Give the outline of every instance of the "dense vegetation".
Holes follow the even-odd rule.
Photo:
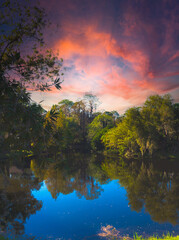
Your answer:
[[[161,96],[155,95],[149,97],[141,108],[129,108],[124,115],[119,117],[119,113],[115,112],[93,113],[91,109],[93,105],[96,101],[96,97],[92,95],[86,95],[84,100],[74,103],[68,100],[64,100],[57,105],[52,107],[51,111],[46,114],[46,121],[50,118],[52,112],[56,114],[56,122],[53,122],[54,126],[52,131],[53,133],[52,138],[56,140],[55,145],[59,144],[59,148],[66,149],[78,147],[82,147],[84,143],[88,143],[93,150],[97,150],[112,149],[118,152],[122,155],[129,156],[139,156],[147,154],[151,155],[153,153],[158,150],[165,149],[169,149],[174,152],[176,150],[179,138],[179,128],[178,130],[179,122],[179,104],[173,104],[171,97],[168,95]]]
[[[43,36],[43,29],[49,24],[44,10],[36,6],[29,5],[29,2],[24,1],[23,4],[16,0],[3,0],[0,4],[0,143],[1,155],[10,151],[22,152],[31,150],[32,145],[37,145],[37,141],[42,141],[43,133],[43,109],[37,104],[32,102],[29,94],[26,89],[28,88],[32,89],[49,90],[52,85],[59,89],[61,82],[60,78],[63,74],[61,72],[62,60],[57,58],[52,51],[46,48]]]
[[[168,95],[163,96],[155,95],[149,97],[141,108],[132,108],[128,109],[117,126],[109,131],[102,137],[102,141],[107,149],[115,149],[126,156],[143,155],[147,154],[152,155],[156,151],[164,149],[169,149],[174,152],[178,148],[179,132],[179,104],[173,104],[171,97]]]
[[[12,153],[30,155],[44,153],[74,150],[88,150],[99,151],[108,150],[120,153],[122,155],[128,157],[151,155],[155,152],[162,149],[167,149],[173,152],[177,149],[179,140],[179,104],[174,103],[169,95],[161,96],[156,95],[149,97],[141,108],[135,108],[128,109],[124,115],[120,116],[116,111],[108,112],[96,112],[99,101],[92,93],[85,94],[84,98],[76,102],[65,99],[52,107],[50,111],[46,112],[39,104],[34,103],[31,99],[27,89],[49,90],[53,86],[60,90],[61,86],[61,78],[64,73],[61,73],[62,59],[54,55],[52,51],[46,48],[44,41],[43,34],[44,29],[48,24],[44,10],[32,5],[25,4],[21,4],[16,0],[11,1],[5,0],[0,4],[0,104],[0,147],[2,156],[6,156]],[[28,44],[28,50],[24,47]]]
[[[98,101],[97,97],[91,94],[86,94],[82,100],[75,102],[66,99],[53,106],[50,111],[46,112],[41,106],[31,102],[29,95],[25,89],[21,89],[18,84],[10,87],[4,82],[4,94],[1,94],[0,130],[1,129],[0,143],[4,153],[12,151],[29,155],[29,154],[63,152],[71,150],[77,151],[82,150],[105,151],[103,150],[118,152],[121,156],[130,157],[138,157],[151,155],[156,152],[164,149],[176,153],[179,140],[179,104],[174,103],[169,95],[160,96],[158,95],[150,96],[141,108],[129,108],[124,115],[120,116],[116,111],[108,112],[93,112]]]

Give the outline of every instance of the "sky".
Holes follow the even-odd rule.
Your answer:
[[[66,98],[75,101],[83,97],[84,94],[88,92],[95,94],[99,99],[101,103],[98,109],[104,109],[109,111],[116,110],[122,113],[128,108],[134,106],[140,106],[148,96],[155,94],[171,94],[175,101],[179,102],[179,11],[179,0],[49,0],[40,0],[40,4],[46,11],[51,22],[51,26],[45,31],[45,39],[48,47],[52,48],[54,52],[59,52],[59,57],[64,59],[63,65],[64,81],[60,91],[53,88],[51,92],[32,92],[32,98],[38,102],[41,101],[44,108],[48,109],[53,105]]]

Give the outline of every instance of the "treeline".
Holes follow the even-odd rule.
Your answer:
[[[82,100],[75,102],[66,99],[59,102],[59,104],[52,106],[51,110],[47,112],[38,104],[34,103],[31,99],[29,94],[21,84],[16,82],[12,82],[0,81],[0,128],[0,154],[3,158],[12,154],[21,155],[34,155],[44,153],[55,153],[63,151],[63,152],[71,150],[90,150],[90,131],[94,128],[90,126],[98,115],[105,116],[103,122],[103,126],[98,126],[99,129],[103,130],[115,125],[115,120],[118,116],[117,112],[107,113],[104,114],[94,113],[98,103],[97,97],[91,94],[86,94]]]
[[[172,100],[170,95],[164,95],[163,97],[158,95],[154,95],[149,97],[144,103],[143,107],[139,108],[134,107],[126,111],[119,124],[115,127],[110,130],[103,136],[102,136],[101,140],[107,149],[113,149],[117,150],[121,154],[127,156],[143,155],[147,154],[151,155],[155,152],[161,150],[170,150],[174,153],[178,149],[179,137],[179,104],[177,103],[174,104]]]
[[[159,150],[166,149],[174,151],[177,149],[179,140],[179,104],[173,102],[170,95],[159,96],[159,95],[150,96],[146,101],[142,107],[135,107],[128,109],[124,115],[120,116],[116,111],[108,112],[92,112],[97,102],[97,98],[91,94],[87,94],[82,101],[74,102],[66,99],[53,106],[52,108],[45,117],[47,124],[51,123],[51,136],[49,140],[49,146],[59,147],[59,149],[79,149],[83,147],[89,148],[95,151],[108,150],[112,150],[119,153],[124,156],[129,157],[150,155]]]
[[[65,99],[60,102],[56,105],[53,105],[50,111],[46,114],[45,118],[45,122],[44,126],[49,130],[50,136],[48,140],[48,145],[49,149],[57,149],[66,151],[73,150],[91,150],[89,149],[98,150],[102,150],[104,146],[100,138],[110,129],[115,126],[118,120],[119,115],[116,111],[108,112],[100,113],[102,112],[96,112],[95,110],[99,102],[97,96],[90,94],[85,94],[83,98],[79,101],[75,102]]]
[[[160,96],[158,95],[150,96],[146,101],[142,107],[135,107],[128,109],[124,115],[120,116],[116,111],[107,112],[95,112],[99,102],[97,97],[91,94],[87,94],[80,100],[75,102],[65,99],[55,105],[47,112],[39,105],[32,102],[29,95],[24,88],[16,83],[11,83],[1,82],[1,93],[0,98],[1,102],[0,109],[0,140],[1,154],[9,155],[11,152],[21,154],[25,154],[30,155],[42,153],[52,153],[74,151],[114,151],[125,157],[133,157],[138,156],[151,155],[157,151],[165,149],[174,152],[177,150],[179,139],[179,104],[173,102],[169,95]]]

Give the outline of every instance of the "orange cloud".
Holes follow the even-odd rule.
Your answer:
[[[50,45],[54,50],[59,50],[60,55],[64,60],[64,64],[67,68],[62,86],[61,93],[65,95],[76,94],[77,97],[88,91],[92,91],[97,94],[105,100],[105,96],[108,96],[108,100],[113,98],[118,99],[122,98],[127,103],[139,103],[144,101],[145,97],[154,93],[161,93],[176,91],[179,84],[177,79],[179,66],[178,58],[179,54],[177,47],[176,33],[179,25],[177,20],[178,16],[174,1],[169,4],[165,0],[160,4],[157,0],[151,9],[151,4],[147,1],[141,1],[135,0],[131,2],[130,0],[107,3],[106,1],[75,1],[69,0],[63,1],[51,0],[51,4],[46,0],[40,0],[41,4],[46,8],[48,8],[48,12],[60,27],[58,31],[56,31],[53,24],[53,34],[47,34]],[[54,88],[51,92],[57,94]]]
[[[73,24],[67,24],[63,29],[68,33],[58,41],[55,43],[55,49],[60,49],[62,56],[67,64],[68,65],[74,65],[73,69],[69,77],[67,76],[68,83],[63,86],[63,91],[79,94],[86,91],[91,91],[90,87],[96,85],[97,93],[102,94],[108,94],[116,96],[120,96],[126,99],[143,99],[152,92],[162,92],[162,89],[166,89],[166,84],[161,81],[157,82],[157,87],[155,79],[169,77],[177,75],[179,72],[162,73],[163,75],[159,76],[160,72],[149,71],[150,67],[150,59],[143,49],[121,39],[121,41],[117,40],[110,34],[103,31],[99,31],[95,25],[85,25],[81,24],[76,28],[74,29]],[[125,67],[134,74],[127,78],[126,79]],[[175,60],[179,55],[177,53],[171,57],[169,61]],[[120,62],[123,64],[120,71],[118,71]],[[134,23],[132,30],[137,27]],[[172,87],[176,87],[176,84],[172,84]],[[75,72],[79,77],[75,77]],[[74,76],[75,78],[75,84],[73,80]],[[79,90],[82,86],[83,90]],[[93,84],[90,84],[92,80]]]
[[[142,91],[141,92],[141,87],[137,85],[135,80],[131,81],[131,79],[129,79],[122,75],[121,71],[118,70],[120,69],[114,68],[113,68],[111,73],[107,75],[105,81],[101,81],[100,84],[101,89],[99,93],[99,95],[109,95],[124,98],[122,99],[128,100],[132,103],[134,104],[134,103],[138,104],[142,101],[149,95],[149,91],[147,90],[142,89]]]
[[[93,26],[86,26],[84,27],[82,26],[77,35],[72,32],[63,38],[56,42],[55,49],[59,49],[61,54],[62,54],[62,57],[67,58],[73,57],[75,55],[79,55],[83,57],[86,56],[90,57],[94,56],[101,57],[106,57],[108,53],[107,49],[108,49],[111,44],[111,35],[103,32],[96,32]]]
[[[176,59],[177,58],[179,58],[179,51],[176,52],[176,53],[172,55],[169,59],[169,61],[172,61]]]
[[[86,58],[93,58],[98,57],[104,59],[99,59],[100,62],[107,58],[112,57],[120,58],[120,61],[125,61],[125,64],[129,64],[134,70],[143,74],[147,71],[148,67],[149,61],[146,55],[139,49],[135,49],[128,44],[121,41],[120,45],[114,38],[113,38],[111,34],[103,32],[98,31],[94,26],[81,26],[77,35],[73,30],[70,36],[69,32],[68,33],[67,36],[59,40],[55,45],[54,49],[59,49],[61,54],[64,59],[68,59],[76,57],[76,58],[80,57],[81,59]],[[70,29],[72,28],[70,25]]]

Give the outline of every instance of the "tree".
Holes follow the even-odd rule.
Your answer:
[[[90,116],[91,120],[93,115],[94,109],[95,111],[99,103],[99,99],[94,95],[90,93],[86,93],[84,96],[84,100],[88,109],[89,113],[89,118]]]
[[[128,156],[134,155],[138,154],[139,150],[139,140],[142,140],[141,135],[142,127],[140,115],[140,112],[138,108],[132,108],[127,111],[126,112],[123,119],[120,123],[117,124],[117,127],[115,127],[109,130],[102,138],[102,140],[106,147],[110,149],[116,149],[118,150],[120,154]]]
[[[30,170],[27,175],[26,169],[24,170],[23,168],[19,169],[16,167],[14,168],[20,171],[14,174],[10,171],[10,167],[8,161],[3,169],[1,165],[0,182],[0,225],[1,231],[9,232],[10,230],[16,234],[24,234],[24,226],[28,218],[33,214],[34,214],[42,208],[42,202],[38,200],[33,196],[32,191],[40,189],[41,185],[38,179],[33,176]]]
[[[43,134],[43,119],[42,112],[43,110],[41,106],[34,103],[30,102],[30,97],[26,90],[16,83],[11,84],[10,82],[0,82],[1,87],[3,85],[0,95],[0,143],[1,153],[4,152],[4,153],[8,152],[12,150],[18,150],[18,151],[22,150],[31,151],[35,145],[41,143],[41,139]]]
[[[60,193],[65,194],[71,193],[75,191],[78,197],[81,198],[84,196],[87,200],[97,199],[100,195],[103,190],[99,183],[92,175],[92,174],[96,173],[96,169],[93,169],[94,173],[90,171],[90,167],[89,163],[91,162],[91,157],[77,153],[77,154],[73,153],[73,154],[70,158],[63,155],[63,159],[59,159],[55,162],[51,159],[50,164],[45,160],[45,167],[40,160],[40,162],[33,160],[32,169],[35,175],[39,180],[39,178],[44,181],[46,185],[48,190],[51,194],[54,199],[58,197]]]
[[[72,107],[74,104],[74,102],[67,99],[65,99],[63,100],[58,103],[58,107],[56,108],[59,108],[63,111],[66,116],[70,117],[71,113]]]
[[[152,155],[153,153],[162,149],[164,150],[173,148],[173,146],[177,146],[178,142],[178,122],[177,105],[173,104],[172,98],[168,95],[161,96],[157,95],[149,97],[144,104],[143,108],[131,108],[127,110],[123,117],[117,125],[117,126],[107,132],[102,138],[106,148],[116,149],[123,155],[128,156],[143,155],[148,154]]]
[[[175,103],[173,106],[175,118],[174,124],[174,128],[176,133],[176,141],[178,141],[179,143],[179,103]]]
[[[50,49],[45,51],[44,46],[43,30],[48,24],[44,10],[36,6],[30,6],[27,1],[19,2],[16,0],[3,0],[0,5],[0,81],[13,82],[20,82],[24,86],[29,86],[42,90],[49,90],[52,85],[59,89],[61,82],[60,77],[62,73],[59,71],[62,65],[62,58],[59,62],[56,55],[54,55]]]
[[[158,95],[153,95],[148,98],[144,104],[143,108],[142,109],[142,113],[145,118],[146,121],[153,123],[153,125],[161,136],[165,137],[166,136],[171,136],[174,134],[172,125],[174,120],[174,111],[172,106],[173,104],[173,100],[172,100],[170,95],[164,95],[163,97]]]
[[[88,121],[88,114],[86,110],[86,106],[83,100],[82,100],[75,102],[74,105],[73,104],[71,111],[72,109],[72,115],[79,125],[80,127],[81,135],[83,139],[83,142],[87,141],[86,140],[87,127]]]
[[[175,114],[174,106],[173,105],[173,101],[170,95],[169,96],[168,94],[163,96],[155,95],[149,97],[144,104],[144,105],[141,110],[141,115],[148,135],[146,144],[149,151],[151,153],[155,150],[163,148],[165,149],[169,147],[174,144],[174,139],[176,138],[177,132],[176,127],[175,129],[175,124],[177,117]]]
[[[63,74],[60,72],[62,64],[62,60],[58,60],[51,50],[45,50],[46,46],[45,45],[42,31],[48,23],[44,10],[32,5],[28,1],[20,2],[17,0],[3,0],[0,4],[0,104],[0,147],[7,151],[11,149],[18,150],[32,150],[36,143],[43,143],[42,138],[44,134],[43,127],[44,120],[41,107],[31,101],[30,96],[26,89],[28,87],[40,90],[50,90],[50,86],[54,86],[60,90],[61,81],[59,77]]]
[[[102,163],[102,168],[111,179],[118,179],[121,186],[125,187],[127,192],[127,196],[131,209],[137,211],[137,212],[141,211],[144,206],[145,208],[145,212],[148,212],[153,220],[160,223],[169,222],[175,225],[177,224],[178,220],[179,199],[178,195],[179,185],[178,176],[177,172],[176,167],[169,168],[169,166],[163,168],[164,164],[164,159],[157,158],[151,163],[147,163],[140,161],[129,161],[125,163],[122,161],[116,160],[109,161],[109,159]],[[157,159],[158,163],[158,167],[155,163]],[[172,166],[171,162],[169,165]]]
[[[88,139],[90,140],[91,146],[93,149],[94,150],[99,150],[103,149],[104,145],[102,143],[101,138],[110,128],[114,127],[114,118],[112,112],[111,115],[108,111],[108,113],[100,114],[94,118],[92,122],[89,124],[88,129]]]

